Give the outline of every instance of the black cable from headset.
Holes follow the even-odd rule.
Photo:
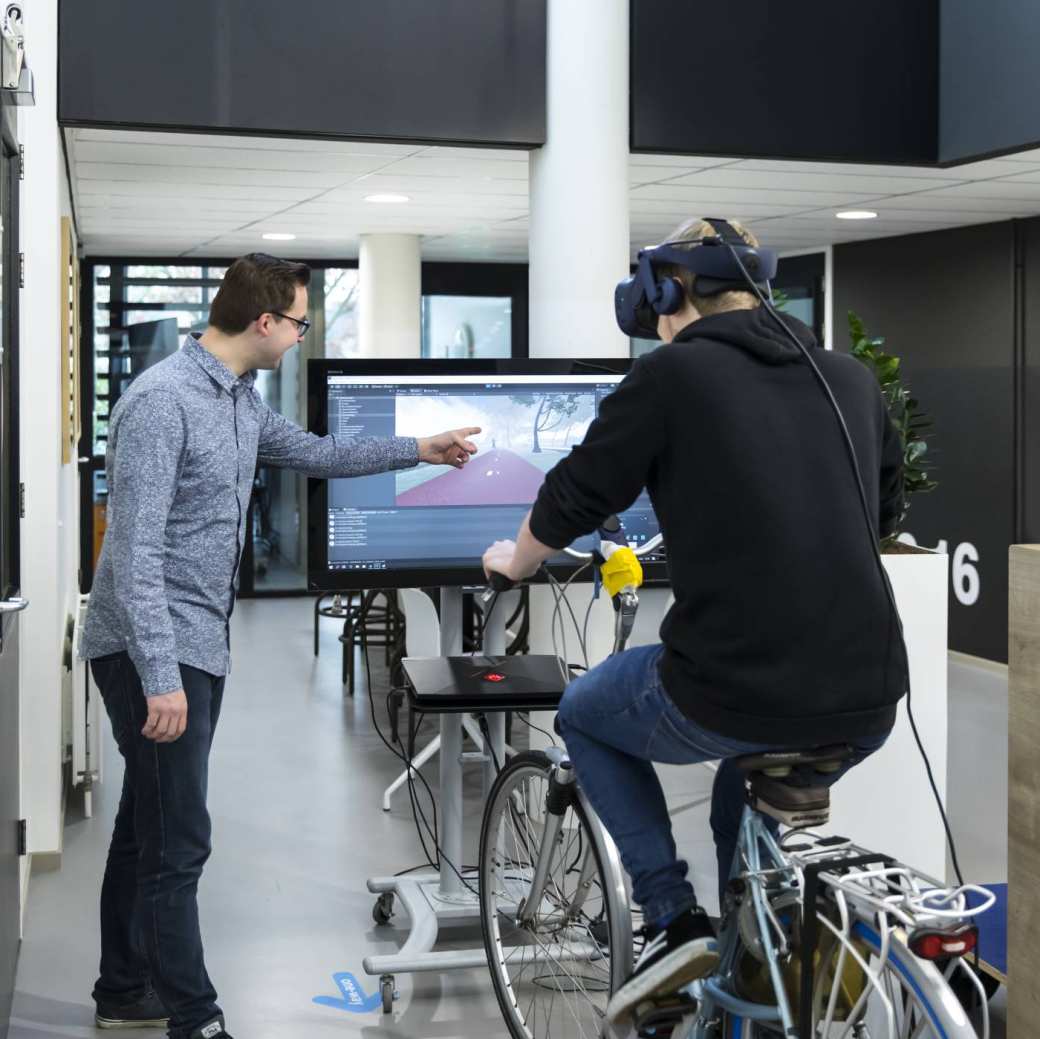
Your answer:
[[[953,867],[960,885],[964,885],[953,835],[934,777],[932,768],[912,713],[908,654],[901,621],[890,581],[884,567],[852,439],[843,415],[830,387],[808,350],[783,320],[748,272],[734,246],[719,235],[719,241],[726,246],[748,284],[766,311],[795,345],[809,366],[824,392],[839,423],[851,464],[868,533],[873,557],[887,595],[891,613],[890,628],[893,619],[898,633],[906,671],[907,711],[914,737],[925,765],[926,771],[942,820],[951,856]]]

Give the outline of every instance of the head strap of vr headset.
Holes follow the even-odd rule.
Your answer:
[[[709,224],[716,232],[715,236],[710,235],[693,239],[681,239],[665,241],[651,250],[651,258],[657,262],[674,262],[684,266],[683,261],[684,254],[688,255],[695,248],[702,246],[715,246],[723,244],[745,249],[753,248],[726,220],[715,218],[703,218],[703,222]]]
[[[702,247],[716,248],[723,245],[741,251],[752,270],[757,269],[757,261],[752,252],[754,248],[725,220],[717,218],[703,218],[703,222],[711,226],[716,234],[695,239],[667,241],[648,251],[649,264],[664,263],[673,263],[693,271],[697,276],[698,294],[707,296],[728,290],[747,290],[744,277],[722,278],[695,269],[690,260],[691,253]],[[643,275],[643,281],[648,291],[648,298],[653,299],[656,276],[647,270]]]
[[[704,222],[708,224],[715,230],[718,237],[722,242],[739,247],[748,247],[748,243],[744,239],[728,222],[721,218],[703,218]],[[702,243],[711,243],[711,238],[701,239]]]

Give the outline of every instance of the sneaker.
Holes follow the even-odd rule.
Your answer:
[[[99,1029],[166,1028],[168,1024],[168,1013],[156,993],[150,990],[137,1001],[127,1004],[115,1004],[101,1000],[96,1003],[95,1023]]]
[[[641,1005],[675,993],[693,981],[711,973],[719,962],[718,945],[711,924],[703,910],[695,909],[684,912],[661,930],[647,931],[648,939],[630,977],[614,994],[608,1004],[606,1017],[614,1023],[625,1023]]]
[[[218,1017],[200,1026],[190,1033],[187,1039],[233,1039],[225,1030],[223,1017]]]

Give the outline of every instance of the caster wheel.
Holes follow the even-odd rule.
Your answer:
[[[382,1011],[385,1016],[391,1014],[395,995],[394,986],[394,975],[382,975],[380,981],[380,989],[382,1001]]]
[[[385,892],[378,897],[373,907],[372,914],[375,923],[382,926],[388,924],[393,915],[394,897],[393,892]]]

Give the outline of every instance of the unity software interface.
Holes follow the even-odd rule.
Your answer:
[[[494,540],[514,538],[548,471],[582,440],[601,402],[620,382],[622,375],[530,375],[356,376],[328,375],[328,432],[340,436],[427,436],[449,429],[480,427],[482,432],[472,438],[480,450],[462,469],[424,464],[410,470],[328,481],[328,567],[333,570],[466,567],[477,566],[484,551]],[[656,534],[659,526],[645,491],[621,518],[629,543],[640,544]],[[575,542],[575,547],[587,550],[593,545],[592,537]]]

